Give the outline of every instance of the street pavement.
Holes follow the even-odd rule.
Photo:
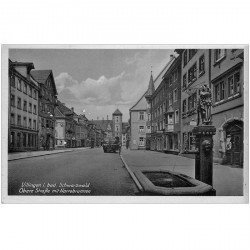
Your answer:
[[[78,195],[110,195],[117,196],[136,195],[139,191],[123,164],[118,153],[104,153],[101,147],[92,149],[77,150],[56,154],[46,155],[30,158],[16,160],[8,162],[8,191],[9,195],[67,195],[71,194]],[[73,189],[82,191],[81,192],[69,193],[67,191]]]
[[[163,153],[154,151],[136,150],[131,150],[122,148],[122,154],[123,158],[131,170],[133,171],[144,168],[160,169],[167,170],[175,171],[195,178],[195,160],[181,156]],[[222,165],[214,163],[213,168],[213,186],[216,191],[216,196],[239,196],[243,195],[243,168],[234,168],[230,166]]]

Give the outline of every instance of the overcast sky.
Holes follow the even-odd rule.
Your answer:
[[[123,114],[123,121],[129,120],[129,110],[142,95],[146,91],[150,77],[151,65],[153,69],[153,77],[155,78],[160,71],[168,62],[173,50],[153,49],[149,50],[141,49],[72,49],[11,49],[9,53],[10,59],[14,61],[33,62],[36,69],[52,69],[58,93],[58,99],[63,102],[69,107],[74,107],[77,114],[80,114],[85,108],[86,116],[90,119],[95,119],[104,117],[106,120],[107,114],[110,118],[117,106]]]

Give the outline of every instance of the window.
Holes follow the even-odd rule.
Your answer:
[[[18,115],[17,118],[17,125],[21,126],[21,115]]]
[[[152,114],[148,113],[148,121],[152,120],[151,119],[151,115]]]
[[[36,120],[33,120],[33,129],[36,130]]]
[[[23,117],[23,126],[26,127],[27,127],[27,118],[25,117]]]
[[[24,100],[23,106],[23,110],[26,111],[27,111],[27,101]]]
[[[31,98],[32,96],[32,87],[30,85],[28,88],[28,94]]]
[[[31,119],[29,117],[29,121],[28,128],[31,129]]]
[[[116,123],[120,122],[119,121],[119,117],[118,116],[114,117],[116,118]]]
[[[21,79],[18,79],[17,84],[17,89],[21,91]]]
[[[197,50],[198,49],[190,49],[189,52],[189,59],[190,61],[195,54],[196,54]]]
[[[182,111],[184,113],[186,113],[186,100],[183,100]]]
[[[23,91],[26,95],[27,93],[27,84],[25,82],[23,85]]]
[[[196,62],[188,71],[188,81],[189,83],[195,81],[197,78],[197,67]]]
[[[144,120],[144,112],[139,112],[139,120]]]
[[[11,119],[10,120],[11,124],[13,124],[14,126],[15,122],[15,114],[13,113],[11,113]]]
[[[10,99],[11,103],[11,106],[15,107],[15,95],[11,94],[10,98],[11,100]]]
[[[27,141],[26,137],[27,139],[26,133],[23,133],[23,146],[26,147],[26,139]]]
[[[36,114],[37,114],[37,106],[35,104],[33,108],[33,113]]]
[[[11,147],[15,146],[14,145],[15,137],[15,133],[13,132],[11,132],[10,143]]]
[[[114,126],[116,127],[116,131],[119,132],[119,125]]]
[[[12,74],[10,77],[10,83],[12,87],[15,87],[15,76]]]
[[[18,97],[17,106],[18,109],[21,109],[21,99],[22,98]]]
[[[205,71],[205,58],[203,54],[199,59],[199,73],[200,75],[204,73]]]
[[[29,103],[29,110],[28,110],[31,114],[32,112],[32,105],[33,104]]]
[[[215,86],[215,92],[214,94],[215,98],[215,102],[218,102],[225,99],[225,84],[223,80],[222,82],[221,82]]]
[[[187,86],[187,74],[186,72],[183,76],[183,88],[186,88]]]
[[[196,106],[197,95],[196,92],[194,93],[190,96],[189,95],[188,102],[188,109],[189,111],[194,109]]]
[[[151,126],[147,126],[147,133],[150,133],[151,132],[150,127]]]
[[[187,50],[185,50],[183,54],[183,67],[185,67],[185,65],[186,65],[188,60],[187,55]]]
[[[173,101],[176,102],[177,100],[177,89],[175,89],[173,93]]]
[[[144,146],[144,138],[143,137],[139,137],[139,146]]]
[[[234,92],[235,94],[240,93],[240,72],[238,72],[234,74]]]
[[[195,151],[196,149],[196,138],[194,134],[190,132],[188,134],[188,149],[192,151]]]
[[[166,103],[164,101],[163,106],[163,112],[166,112]]]
[[[215,49],[214,53],[216,54],[214,54],[215,62],[221,61],[220,60],[225,57],[225,54],[226,50],[224,49]]]
[[[38,91],[34,90],[34,94],[33,98],[36,99],[37,99],[37,92]]]
[[[174,123],[173,118],[173,114],[169,114],[168,117],[168,124],[173,124]]]
[[[179,123],[179,110],[175,110],[175,123]]]
[[[21,145],[21,134],[19,133],[17,133],[17,147],[20,147]]]
[[[140,133],[144,132],[144,126],[139,126],[139,131]]]
[[[170,93],[169,96],[169,106],[171,106],[173,102],[173,93]]]

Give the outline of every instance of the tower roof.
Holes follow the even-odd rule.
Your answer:
[[[150,81],[149,82],[148,89],[146,93],[146,96],[150,96],[154,93],[155,89],[154,84],[152,73],[152,70],[151,72]]]
[[[122,114],[119,109],[116,109],[114,113],[112,114],[115,115],[122,115]]]

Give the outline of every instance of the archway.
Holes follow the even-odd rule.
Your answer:
[[[225,132],[225,148],[226,152],[225,157],[226,164],[234,165],[239,166],[243,166],[243,121],[237,120],[231,120],[224,125],[223,128]]]

